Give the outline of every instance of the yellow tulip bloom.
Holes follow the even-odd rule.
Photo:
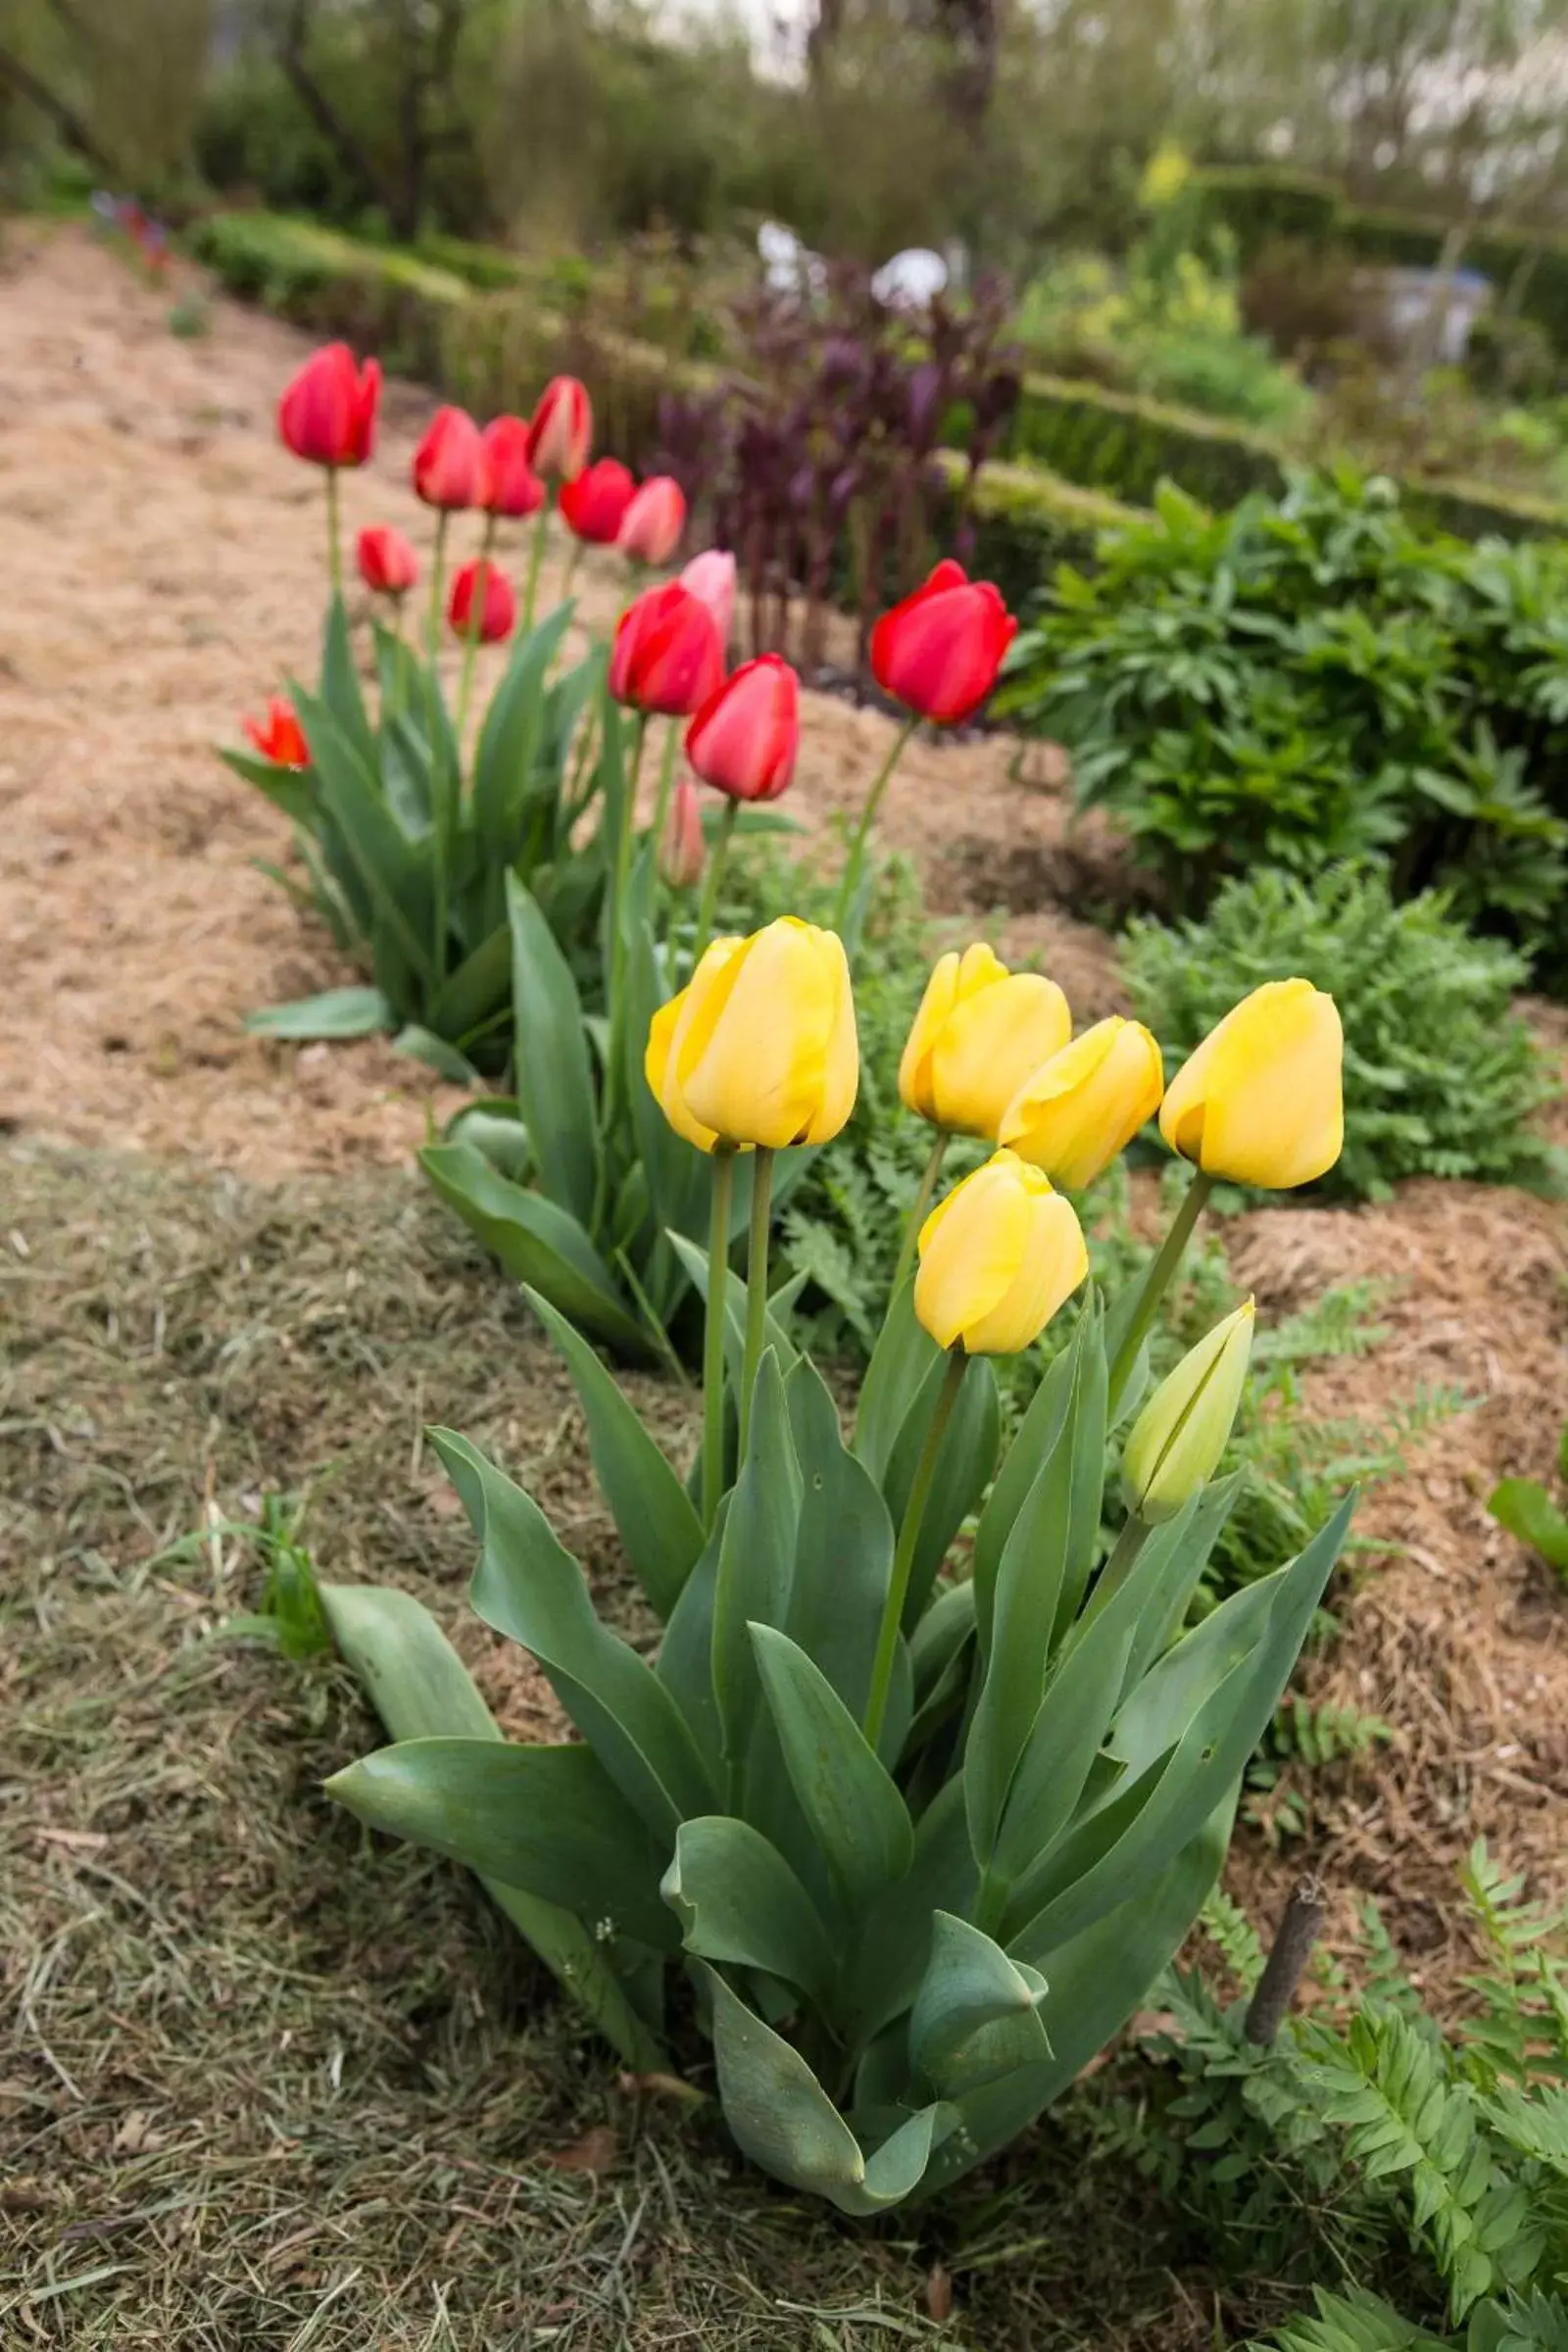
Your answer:
[[[705,954],[690,983],[652,1022],[644,1060],[648,1079],[672,1126],[701,1149],[778,1147],[827,1142],[841,1130],[854,1107],[858,1082],[858,1057],[849,964],[837,934],[783,916],[748,938],[715,941]]]
[[[1248,1371],[1253,1330],[1254,1302],[1250,1298],[1192,1348],[1145,1404],[1128,1438],[1123,1456],[1123,1490],[1129,1508],[1152,1525],[1174,1517],[1213,1475],[1230,1438]]]
[[[1026,1079],[1002,1119],[999,1140],[1068,1190],[1083,1190],[1103,1170],[1160,1105],[1164,1073],[1159,1049],[1147,1027],[1114,1015],[1090,1028]]]
[[[1262,985],[1235,1007],[1202,1042],[1170,1084],[1160,1113],[1160,1130],[1171,1148],[1210,1176],[1268,1189],[1287,1189],[1313,1181],[1334,1165],[1343,1146],[1343,1032],[1335,1001],[1300,977]]]
[[[932,1211],[921,1229],[913,1303],[919,1322],[945,1349],[960,1341],[968,1353],[1015,1353],[1028,1347],[1088,1273],[1088,1254],[1082,1231],[1070,1202],[1054,1192],[1048,1178],[1007,1151],[1002,1151],[957,1185]]]
[[[1068,1043],[1072,1021],[1064,994],[1054,983],[1036,973],[1010,974],[987,944],[975,944],[962,954],[945,953],[932,971],[900,1063],[899,1084],[904,1104],[940,1128],[996,1140],[1003,1112],[1026,1076]]]

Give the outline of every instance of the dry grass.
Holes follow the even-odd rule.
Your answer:
[[[320,1778],[374,1738],[357,1693],[336,1664],[298,1666],[222,1629],[256,1598],[257,1565],[243,1543],[214,1541],[174,1564],[159,1557],[202,1513],[252,1510],[264,1487],[313,1490],[308,1535],[324,1569],[402,1582],[442,1612],[514,1724],[538,1714],[541,1687],[498,1662],[460,1606],[471,1546],[418,1440],[422,1422],[451,1417],[526,1472],[564,1514],[606,1598],[631,1612],[585,1484],[568,1389],[501,1284],[410,1182],[371,1177],[269,1188],[16,1144],[0,1165],[7,1371],[1,1393],[4,1590],[1,1936],[10,2040],[0,2062],[0,2343],[340,2352],[519,2346],[882,2347],[896,2342],[1188,2350],[1213,2340],[1206,2285],[1163,2271],[1161,2227],[1122,2169],[1092,2164],[1092,2100],[1080,2100],[940,2213],[870,2230],[844,2224],[743,2168],[709,2116],[629,2092],[468,1879],[427,1856],[367,1838],[318,1796]]]

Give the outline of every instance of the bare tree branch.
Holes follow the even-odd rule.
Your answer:
[[[117,167],[74,111],[11,53],[0,47],[0,75],[20,94],[50,117],[69,146],[80,154],[110,180],[117,178]]]
[[[368,151],[328,99],[310,71],[305,58],[307,0],[294,0],[283,27],[278,53],[279,62],[299,99],[369,201],[383,207],[392,216],[396,210],[389,191]]]

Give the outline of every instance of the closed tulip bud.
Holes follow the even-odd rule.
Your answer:
[[[700,1148],[778,1148],[827,1142],[841,1131],[854,1107],[858,1082],[858,1044],[848,960],[838,936],[793,917],[781,917],[747,939],[719,939],[707,950],[686,989],[654,1018],[644,1063],[648,1080],[672,1127]]]
[[[678,483],[668,475],[651,477],[641,485],[626,508],[617,532],[617,547],[634,563],[655,566],[663,564],[673,555],[685,526],[686,501]]]
[[[631,470],[615,459],[606,457],[562,485],[558,505],[563,519],[577,538],[587,544],[612,545],[617,540],[622,520],[637,491]]]
[[[448,623],[461,639],[474,634],[481,643],[493,643],[509,637],[515,621],[515,598],[505,572],[488,561],[464,564],[455,574],[448,600]]]
[[[975,944],[961,955],[950,951],[934,966],[905,1049],[899,1071],[900,1095],[906,1107],[944,1130],[997,1140],[1002,1119],[1024,1078],[1061,1050],[1071,1037],[1071,1016],[1065,996],[1056,984],[1038,974],[1010,974],[987,945]]]
[[[732,628],[737,589],[737,566],[733,554],[726,550],[710,549],[691,560],[679,574],[679,583],[708,607],[713,615],[722,642],[727,646]]]
[[[609,690],[616,700],[648,712],[690,717],[716,693],[723,680],[723,649],[710,612],[673,580],[643,592],[620,617],[612,649],[608,678]]]
[[[994,584],[970,581],[958,563],[949,560],[939,563],[921,588],[879,619],[871,634],[870,658],[873,674],[884,690],[913,713],[939,723],[957,723],[972,715],[989,696],[1017,626]]]
[[[593,422],[590,399],[582,383],[572,376],[557,376],[548,383],[536,406],[529,428],[528,458],[536,474],[566,483],[576,478],[586,464],[592,438]]]
[[[1024,1081],[1002,1118],[999,1140],[1069,1191],[1083,1190],[1109,1164],[1159,1107],[1164,1080],[1159,1047],[1145,1026],[1114,1015],[1095,1025],[1049,1059]]]
[[[245,734],[262,757],[280,766],[301,769],[310,764],[310,753],[302,728],[291,703],[286,698],[274,697],[270,702],[266,720],[260,721],[248,715],[242,721]]]
[[[359,369],[347,345],[340,342],[323,347],[304,363],[281,396],[278,412],[279,434],[286,447],[299,458],[325,467],[355,467],[367,462],[372,453],[382,371],[373,358]]]
[[[401,598],[417,580],[419,568],[416,553],[408,540],[392,526],[373,526],[361,530],[357,544],[357,563],[362,581],[375,593]]]
[[[705,843],[696,788],[690,776],[681,776],[674,788],[659,857],[660,872],[672,889],[690,889],[701,879],[705,860]]]
[[[1262,985],[1235,1007],[1201,1043],[1169,1085],[1160,1113],[1160,1130],[1169,1146],[1211,1177],[1271,1190],[1305,1185],[1326,1173],[1338,1160],[1343,1145],[1343,1030],[1334,1000],[1300,977]]]
[[[448,512],[481,507],[486,503],[488,470],[480,429],[464,410],[445,405],[437,411],[416,452],[413,466],[413,482],[416,495],[424,504]]]
[[[1211,1478],[1229,1442],[1247,1374],[1252,1338],[1254,1309],[1250,1298],[1193,1348],[1151,1396],[1134,1424],[1124,1448],[1122,1482],[1128,1508],[1152,1525],[1173,1518]]]
[[[1009,1152],[1002,1151],[958,1184],[928,1215],[918,1237],[919,1265],[913,1293],[914,1311],[923,1328],[946,1349],[961,1343],[968,1354],[1011,1354],[1028,1348],[1088,1274],[1088,1255],[1082,1229],[1070,1202],[1053,1190],[1048,1178]]]
[[[547,496],[546,486],[531,466],[529,459],[530,427],[520,418],[504,415],[488,422],[481,435],[486,476],[483,505],[491,514],[515,518],[534,514],[544,506]]]
[[[702,705],[687,733],[684,746],[693,768],[703,780],[737,801],[768,801],[781,797],[793,780],[800,739],[798,675],[789,663],[776,654],[766,654],[741,666]]]

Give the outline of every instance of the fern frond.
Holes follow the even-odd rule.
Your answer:
[[[1278,2352],[1452,2352],[1448,2341],[1433,2336],[1398,2314],[1391,2305],[1364,2291],[1353,2287],[1345,2295],[1316,2290],[1317,2313],[1289,2323],[1272,2340]]]

